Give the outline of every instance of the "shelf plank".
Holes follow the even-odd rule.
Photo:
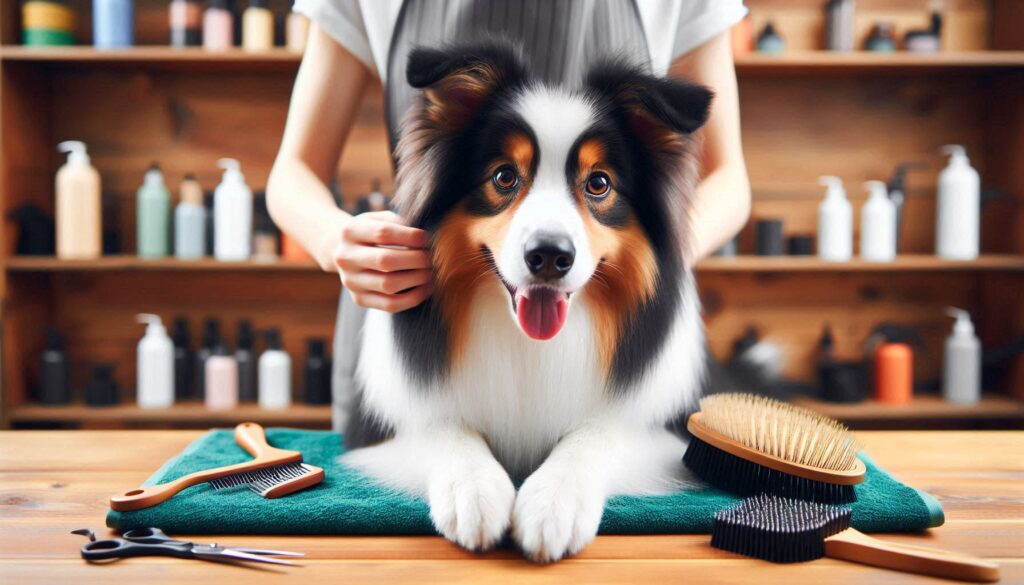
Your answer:
[[[315,426],[328,427],[332,411],[329,405],[294,404],[287,409],[273,410],[262,409],[257,404],[241,404],[234,409],[223,411],[208,410],[201,402],[179,402],[168,408],[143,409],[132,403],[121,404],[108,407],[92,407],[81,404],[62,406],[50,406],[35,404],[25,404],[12,407],[9,412],[9,418],[12,423],[69,423],[95,426],[127,424],[133,426],[205,426],[232,425],[247,421],[256,421],[266,425]]]
[[[906,72],[940,70],[987,71],[1024,68],[1024,51],[964,51],[916,54],[903,51],[891,53],[810,51],[795,51],[774,55],[755,53],[736,58],[736,67],[739,74],[776,74],[807,73],[837,75],[868,72]],[[281,48],[260,52],[247,52],[240,49],[212,52],[197,48],[174,49],[164,46],[141,46],[125,49],[99,50],[89,46],[55,47],[29,47],[9,45],[0,47],[0,57],[3,61],[47,64],[56,66],[73,64],[111,66],[147,67],[196,71],[227,70],[263,70],[294,71],[301,60],[301,55]]]
[[[871,262],[855,259],[848,262],[827,262],[814,257],[798,257],[784,256],[768,257],[744,255],[730,258],[712,257],[701,261],[696,268],[698,272],[728,273],[733,272],[826,272],[1015,272],[1024,271],[1024,256],[1012,255],[984,255],[972,261],[955,261],[945,260],[929,255],[902,255],[892,262]],[[320,271],[315,263],[280,260],[272,262],[257,262],[249,261],[227,262],[206,258],[200,260],[148,259],[125,255],[89,260],[62,260],[52,257],[11,257],[6,260],[5,268],[8,273],[128,271],[250,271],[258,272]]]
[[[917,396],[908,405],[892,405],[880,403],[874,400],[849,404],[824,402],[808,398],[799,398],[793,402],[834,418],[850,423],[870,421],[967,420],[1011,419],[1024,422],[1024,402],[1003,396],[993,395],[986,395],[975,405],[959,405],[950,403],[937,396]]]

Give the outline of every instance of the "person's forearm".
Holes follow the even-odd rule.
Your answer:
[[[745,168],[741,165],[737,166],[722,165],[705,176],[698,187],[692,216],[700,219],[691,225],[696,261],[709,255],[733,238],[739,232],[749,219],[751,204],[751,197],[749,181]]]
[[[290,157],[278,157],[268,181],[267,196],[268,211],[275,222],[280,228],[309,252],[324,270],[333,272],[337,270],[331,254],[340,232],[340,228],[350,216],[336,205],[330,192],[319,177],[301,161]]]

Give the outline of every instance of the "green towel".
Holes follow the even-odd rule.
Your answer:
[[[260,497],[243,486],[215,492],[207,483],[188,488],[160,505],[132,512],[109,511],[106,524],[123,532],[136,527],[157,526],[172,534],[334,534],[363,535],[435,534],[425,501],[373,485],[368,479],[336,462],[344,450],[339,436],[333,432],[286,429],[267,429],[268,441],[276,447],[301,451],[306,462],[325,468],[326,478],[320,485],[273,501]],[[737,501],[736,497],[709,487],[654,497],[614,497],[607,504],[599,531],[606,534],[709,533],[715,512]],[[854,527],[866,532],[919,530],[943,524],[942,510],[932,496],[900,483],[862,455],[867,467],[866,482],[856,487],[858,501],[852,505]],[[199,470],[242,462],[251,457],[236,444],[231,430],[211,430],[161,467],[145,484],[160,484]]]

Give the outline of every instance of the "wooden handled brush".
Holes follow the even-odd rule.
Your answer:
[[[850,527],[851,512],[848,508],[768,495],[760,495],[745,500],[731,508],[718,512],[715,517],[711,543],[714,547],[774,562],[804,562],[825,556],[879,567],[965,581],[990,582],[999,580],[999,568],[997,564],[964,554],[930,548],[886,542],[868,536]]]
[[[699,477],[715,487],[741,495],[769,493],[819,502],[844,503],[856,501],[853,485],[863,482],[866,471],[865,465],[857,456],[859,447],[851,432],[838,422],[804,408],[749,394],[718,394],[701,399],[701,410],[690,417],[687,427],[693,437],[682,461]]]
[[[209,481],[216,490],[248,483],[253,491],[266,498],[277,498],[319,483],[325,478],[323,469],[302,462],[301,452],[275,448],[268,444],[263,428],[256,423],[246,422],[236,426],[234,434],[237,443],[254,457],[252,461],[196,472],[164,484],[142,487],[112,496],[110,500],[110,507],[117,511],[130,511],[150,507],[165,501],[186,488]]]

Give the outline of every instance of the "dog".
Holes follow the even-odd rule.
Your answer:
[[[567,88],[533,81],[514,46],[501,43],[481,43],[437,49],[416,48],[409,57],[407,79],[422,92],[403,120],[396,150],[397,184],[394,202],[401,216],[430,232],[436,291],[422,306],[395,314],[371,310],[366,314],[356,375],[359,389],[346,428],[346,463],[387,486],[426,498],[437,531],[468,550],[489,550],[509,533],[529,559],[548,563],[579,552],[596,536],[606,500],[616,494],[653,495],[677,489],[688,481],[680,460],[687,443],[669,427],[700,395],[706,355],[688,224],[697,175],[695,132],[706,122],[712,97],[710,90],[687,81],[657,78],[622,60],[609,60],[593,66],[579,87]]]

